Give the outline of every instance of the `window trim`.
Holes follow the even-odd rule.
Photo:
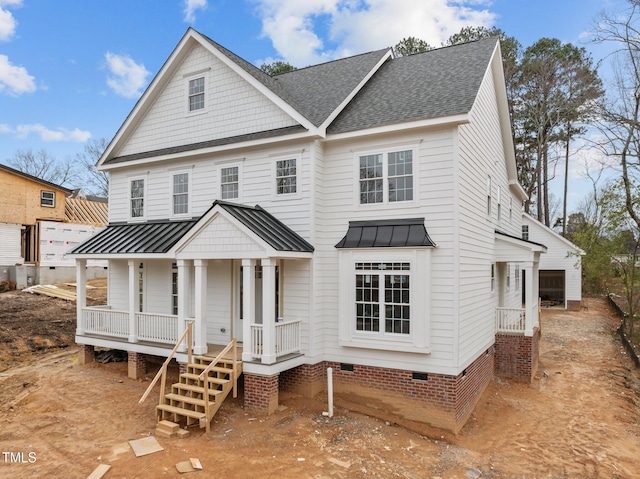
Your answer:
[[[301,155],[297,154],[289,155],[279,156],[273,159],[272,168],[272,195],[275,200],[282,200],[300,197],[301,193],[301,170],[302,166]],[[296,165],[295,186],[297,191],[289,193],[278,193],[277,181],[279,177],[277,176],[278,162],[285,161],[288,160],[294,160]]]
[[[190,217],[192,208],[192,191],[193,187],[192,182],[192,171],[180,169],[181,170],[171,170],[169,176],[169,189],[170,193],[169,198],[169,210],[170,218],[181,218]],[[175,213],[174,204],[174,197],[176,194],[174,190],[174,176],[185,174],[187,175],[187,212],[183,213]]]
[[[426,354],[430,353],[430,341],[431,253],[430,249],[373,248],[368,250],[344,249],[339,251],[339,328],[340,332],[339,341],[340,346],[382,350],[397,351]],[[356,276],[359,272],[356,268],[356,263],[371,263],[369,262],[402,263],[409,263],[410,271],[398,271],[398,274],[410,273],[409,302],[411,316],[409,333],[386,333],[381,314],[380,332],[357,331],[356,295]],[[384,293],[384,283],[381,289]],[[384,272],[380,275],[384,278]]]
[[[487,176],[486,195],[487,200],[486,207],[486,214],[488,218],[491,218],[492,212],[492,179],[490,175]]]
[[[147,192],[148,190],[148,177],[145,175],[141,176],[133,176],[128,178],[128,217],[130,221],[145,221],[147,216],[148,196]],[[133,213],[132,202],[135,199],[132,196],[132,183],[139,180],[143,180],[143,196],[141,197],[143,201],[142,210],[142,216],[133,216],[132,211]]]
[[[218,199],[225,201],[229,200],[238,202],[242,202],[242,164],[239,162],[230,162],[228,163],[220,164],[217,169],[218,179]],[[229,168],[238,168],[238,177],[237,181],[238,187],[237,191],[238,195],[234,198],[223,198],[222,191],[222,170],[226,169]]]
[[[383,146],[376,149],[371,149],[355,151],[354,166],[354,176],[355,180],[354,195],[354,204],[361,208],[398,207],[406,207],[417,203],[419,188],[417,161],[419,152],[418,145],[408,143]],[[361,203],[360,190],[361,179],[360,176],[360,161],[362,157],[380,155],[382,156],[382,166],[383,202]],[[412,200],[389,201],[389,180],[393,177],[400,177],[403,176],[411,176],[412,180]],[[411,175],[398,175],[390,176],[388,167],[389,163],[389,155],[393,153],[398,153],[405,151],[412,151],[412,157],[411,163],[412,167]]]
[[[184,90],[184,104],[185,116],[191,116],[206,113],[209,109],[209,105],[211,102],[211,95],[209,91],[209,87],[210,83],[209,78],[209,69],[202,70],[183,75],[185,83]],[[204,95],[204,107],[196,110],[190,110],[190,97],[191,97],[189,85],[191,81],[199,79],[200,78],[204,78],[204,90],[202,94]]]
[[[530,232],[529,229],[529,225],[527,224],[522,224],[521,227],[521,236],[523,240],[528,241],[529,241]]]
[[[496,278],[497,272],[496,263],[491,263],[490,270],[490,291],[493,295],[496,291]]]
[[[55,208],[56,206],[56,192],[51,190],[41,190],[40,193],[40,207]],[[44,198],[45,194],[51,194],[52,197],[47,199]],[[50,200],[51,204],[47,204],[43,203]]]

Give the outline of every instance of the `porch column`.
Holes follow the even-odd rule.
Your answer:
[[[190,278],[189,275],[187,260],[177,260],[178,278],[178,335],[182,334],[186,328],[186,320],[189,316],[189,302],[187,296],[191,290],[189,283]],[[185,342],[180,346],[179,350],[184,352],[187,348]]]
[[[534,316],[533,327],[539,327],[539,300],[540,296],[539,291],[539,263],[540,253],[535,253],[535,259],[533,265],[533,272],[532,272],[534,280],[533,286],[535,287],[533,292],[535,301],[534,308],[535,312]],[[531,335],[533,335],[533,331]]]
[[[528,262],[523,264],[525,273],[525,285],[526,289],[525,294],[525,327],[524,336],[533,336],[533,331],[534,327],[537,322],[537,295],[538,285],[536,284],[538,280],[537,274],[534,274],[534,268],[535,264],[532,262]]]
[[[129,333],[128,342],[137,342],[136,313],[136,305],[137,293],[136,288],[137,284],[136,269],[137,260],[130,259],[128,262],[128,277],[129,299],[128,303],[129,319]]]
[[[207,300],[207,260],[194,260],[195,270],[195,329],[194,333],[195,343],[193,350],[195,354],[204,354],[208,351],[206,335],[206,322]]]
[[[242,259],[243,277],[243,341],[243,347],[242,360],[248,362],[253,359],[253,339],[251,333],[251,327],[255,322],[255,274],[256,260],[250,259]]]
[[[86,306],[86,259],[76,259],[76,291],[77,313],[77,322],[76,335],[84,335],[84,329],[83,310]]]
[[[272,364],[276,362],[275,325],[275,268],[278,260],[271,258],[261,260],[262,270],[262,291],[263,345],[262,363],[267,364]]]

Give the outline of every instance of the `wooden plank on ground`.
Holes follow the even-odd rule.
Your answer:
[[[76,301],[76,293],[69,291],[63,289],[50,286],[42,285],[37,285],[27,289],[28,291],[33,293],[67,300],[72,301]]]
[[[111,465],[104,464],[100,464],[87,478],[88,479],[100,479],[111,469]]]

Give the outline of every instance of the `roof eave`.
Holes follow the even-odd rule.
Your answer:
[[[470,121],[468,112],[457,114],[400,123],[391,124],[377,127],[351,131],[342,133],[331,134],[327,134],[326,140],[339,140],[350,139],[358,137],[368,136],[405,131],[409,130],[429,128],[445,126],[454,126],[469,123]]]
[[[203,156],[209,156],[220,153],[260,146],[269,145],[282,142],[294,141],[304,139],[311,139],[324,138],[318,131],[315,132],[307,131],[294,134],[241,142],[194,150],[190,150],[178,153],[163,154],[142,159],[103,165],[100,168],[101,171],[109,171],[119,168],[136,166],[186,159]]]

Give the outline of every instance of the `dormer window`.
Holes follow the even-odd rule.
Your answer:
[[[41,193],[41,200],[40,202],[41,206],[46,207],[55,207],[55,193],[54,191],[50,191],[42,190]]]
[[[188,97],[189,107],[189,112],[203,110],[205,106],[205,80],[204,76],[189,80],[189,93]]]

